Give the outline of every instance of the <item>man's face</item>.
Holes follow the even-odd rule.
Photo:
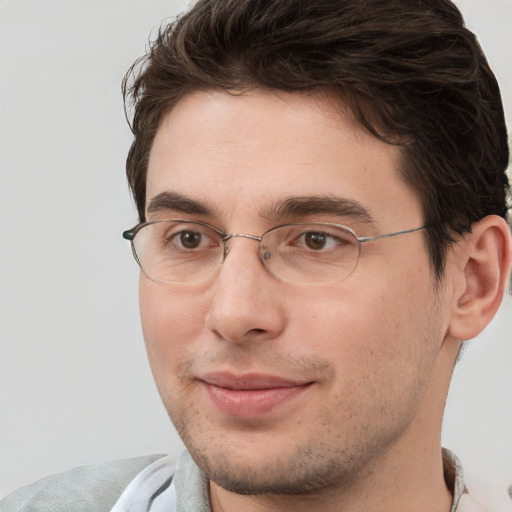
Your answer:
[[[420,443],[440,420],[428,418],[429,408],[442,409],[443,395],[433,390],[439,352],[447,329],[442,296],[435,291],[422,231],[362,244],[358,267],[348,278],[336,283],[307,285],[284,282],[271,275],[260,262],[255,240],[234,237],[229,243],[230,251],[215,277],[203,284],[166,285],[153,282],[141,273],[140,300],[143,328],[152,370],[165,405],[193,458],[215,483],[239,493],[296,493],[334,485],[378,466],[379,462],[404,446]],[[148,210],[148,220],[179,218],[204,222],[226,232],[259,235],[275,225],[292,222],[333,222],[352,227],[359,236],[377,235],[422,226],[420,201],[397,173],[400,149],[381,142],[361,130],[341,104],[322,96],[256,91],[241,95],[218,92],[196,92],[186,97],[162,120],[150,156],[147,184],[147,205],[161,193],[172,193],[166,204]],[[299,198],[303,205],[312,199],[329,199],[327,208],[303,208],[280,215],[282,205]],[[354,202],[369,214],[356,216],[332,205]]]

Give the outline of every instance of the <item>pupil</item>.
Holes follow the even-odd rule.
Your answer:
[[[185,231],[180,234],[180,240],[183,247],[190,249],[196,248],[199,246],[201,239],[201,233]]]
[[[305,235],[305,241],[306,245],[309,249],[318,250],[323,249],[325,246],[327,236],[323,233],[318,233],[312,232],[314,233],[309,233]]]

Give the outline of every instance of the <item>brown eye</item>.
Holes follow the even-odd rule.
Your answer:
[[[179,233],[179,239],[182,246],[187,249],[194,249],[198,248],[201,244],[202,238],[202,234],[198,232],[190,231],[183,231]]]
[[[304,235],[304,242],[307,248],[314,250],[320,250],[324,249],[326,245],[329,238],[327,234],[319,232],[309,232]]]

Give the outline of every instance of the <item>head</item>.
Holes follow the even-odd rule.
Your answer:
[[[357,485],[355,475],[383,474],[377,470],[391,464],[397,472],[408,473],[390,454],[429,450],[438,443],[443,406],[460,340],[475,336],[497,310],[510,264],[510,237],[505,224],[508,150],[499,89],[474,36],[464,27],[459,13],[450,2],[372,1],[299,1],[220,0],[198,2],[174,23],[162,29],[147,55],[126,75],[125,94],[134,101],[134,141],[128,157],[127,172],[141,221],[179,218],[208,224],[223,232],[259,235],[279,224],[293,222],[334,222],[347,225],[365,237],[426,226],[425,230],[369,243],[362,248],[358,268],[342,282],[308,286],[280,281],[266,271],[250,238],[231,238],[223,264],[210,280],[188,286],[157,283],[141,273],[141,310],[145,340],[159,390],[170,415],[194,458],[217,485],[242,494],[311,492],[340,485]]]

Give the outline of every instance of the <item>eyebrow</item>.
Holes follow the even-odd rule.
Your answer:
[[[352,199],[332,196],[301,196],[289,198],[275,202],[262,213],[262,217],[271,220],[279,221],[284,218],[301,217],[322,214],[327,214],[351,218],[357,221],[374,224],[375,220],[368,209],[358,202]],[[211,217],[215,216],[214,211],[207,203],[190,198],[175,192],[166,191],[158,194],[150,200],[147,209],[147,214],[171,211],[187,214],[203,215]]]
[[[347,198],[332,196],[303,196],[299,197],[291,197],[273,205],[266,211],[264,216],[270,219],[280,219],[284,217],[301,217],[319,214],[329,214],[344,217],[350,217],[357,221],[374,224],[375,220],[370,211],[357,201]]]
[[[195,200],[174,192],[162,192],[151,199],[147,208],[147,214],[170,210],[182,213],[213,216],[213,210],[205,203]]]

